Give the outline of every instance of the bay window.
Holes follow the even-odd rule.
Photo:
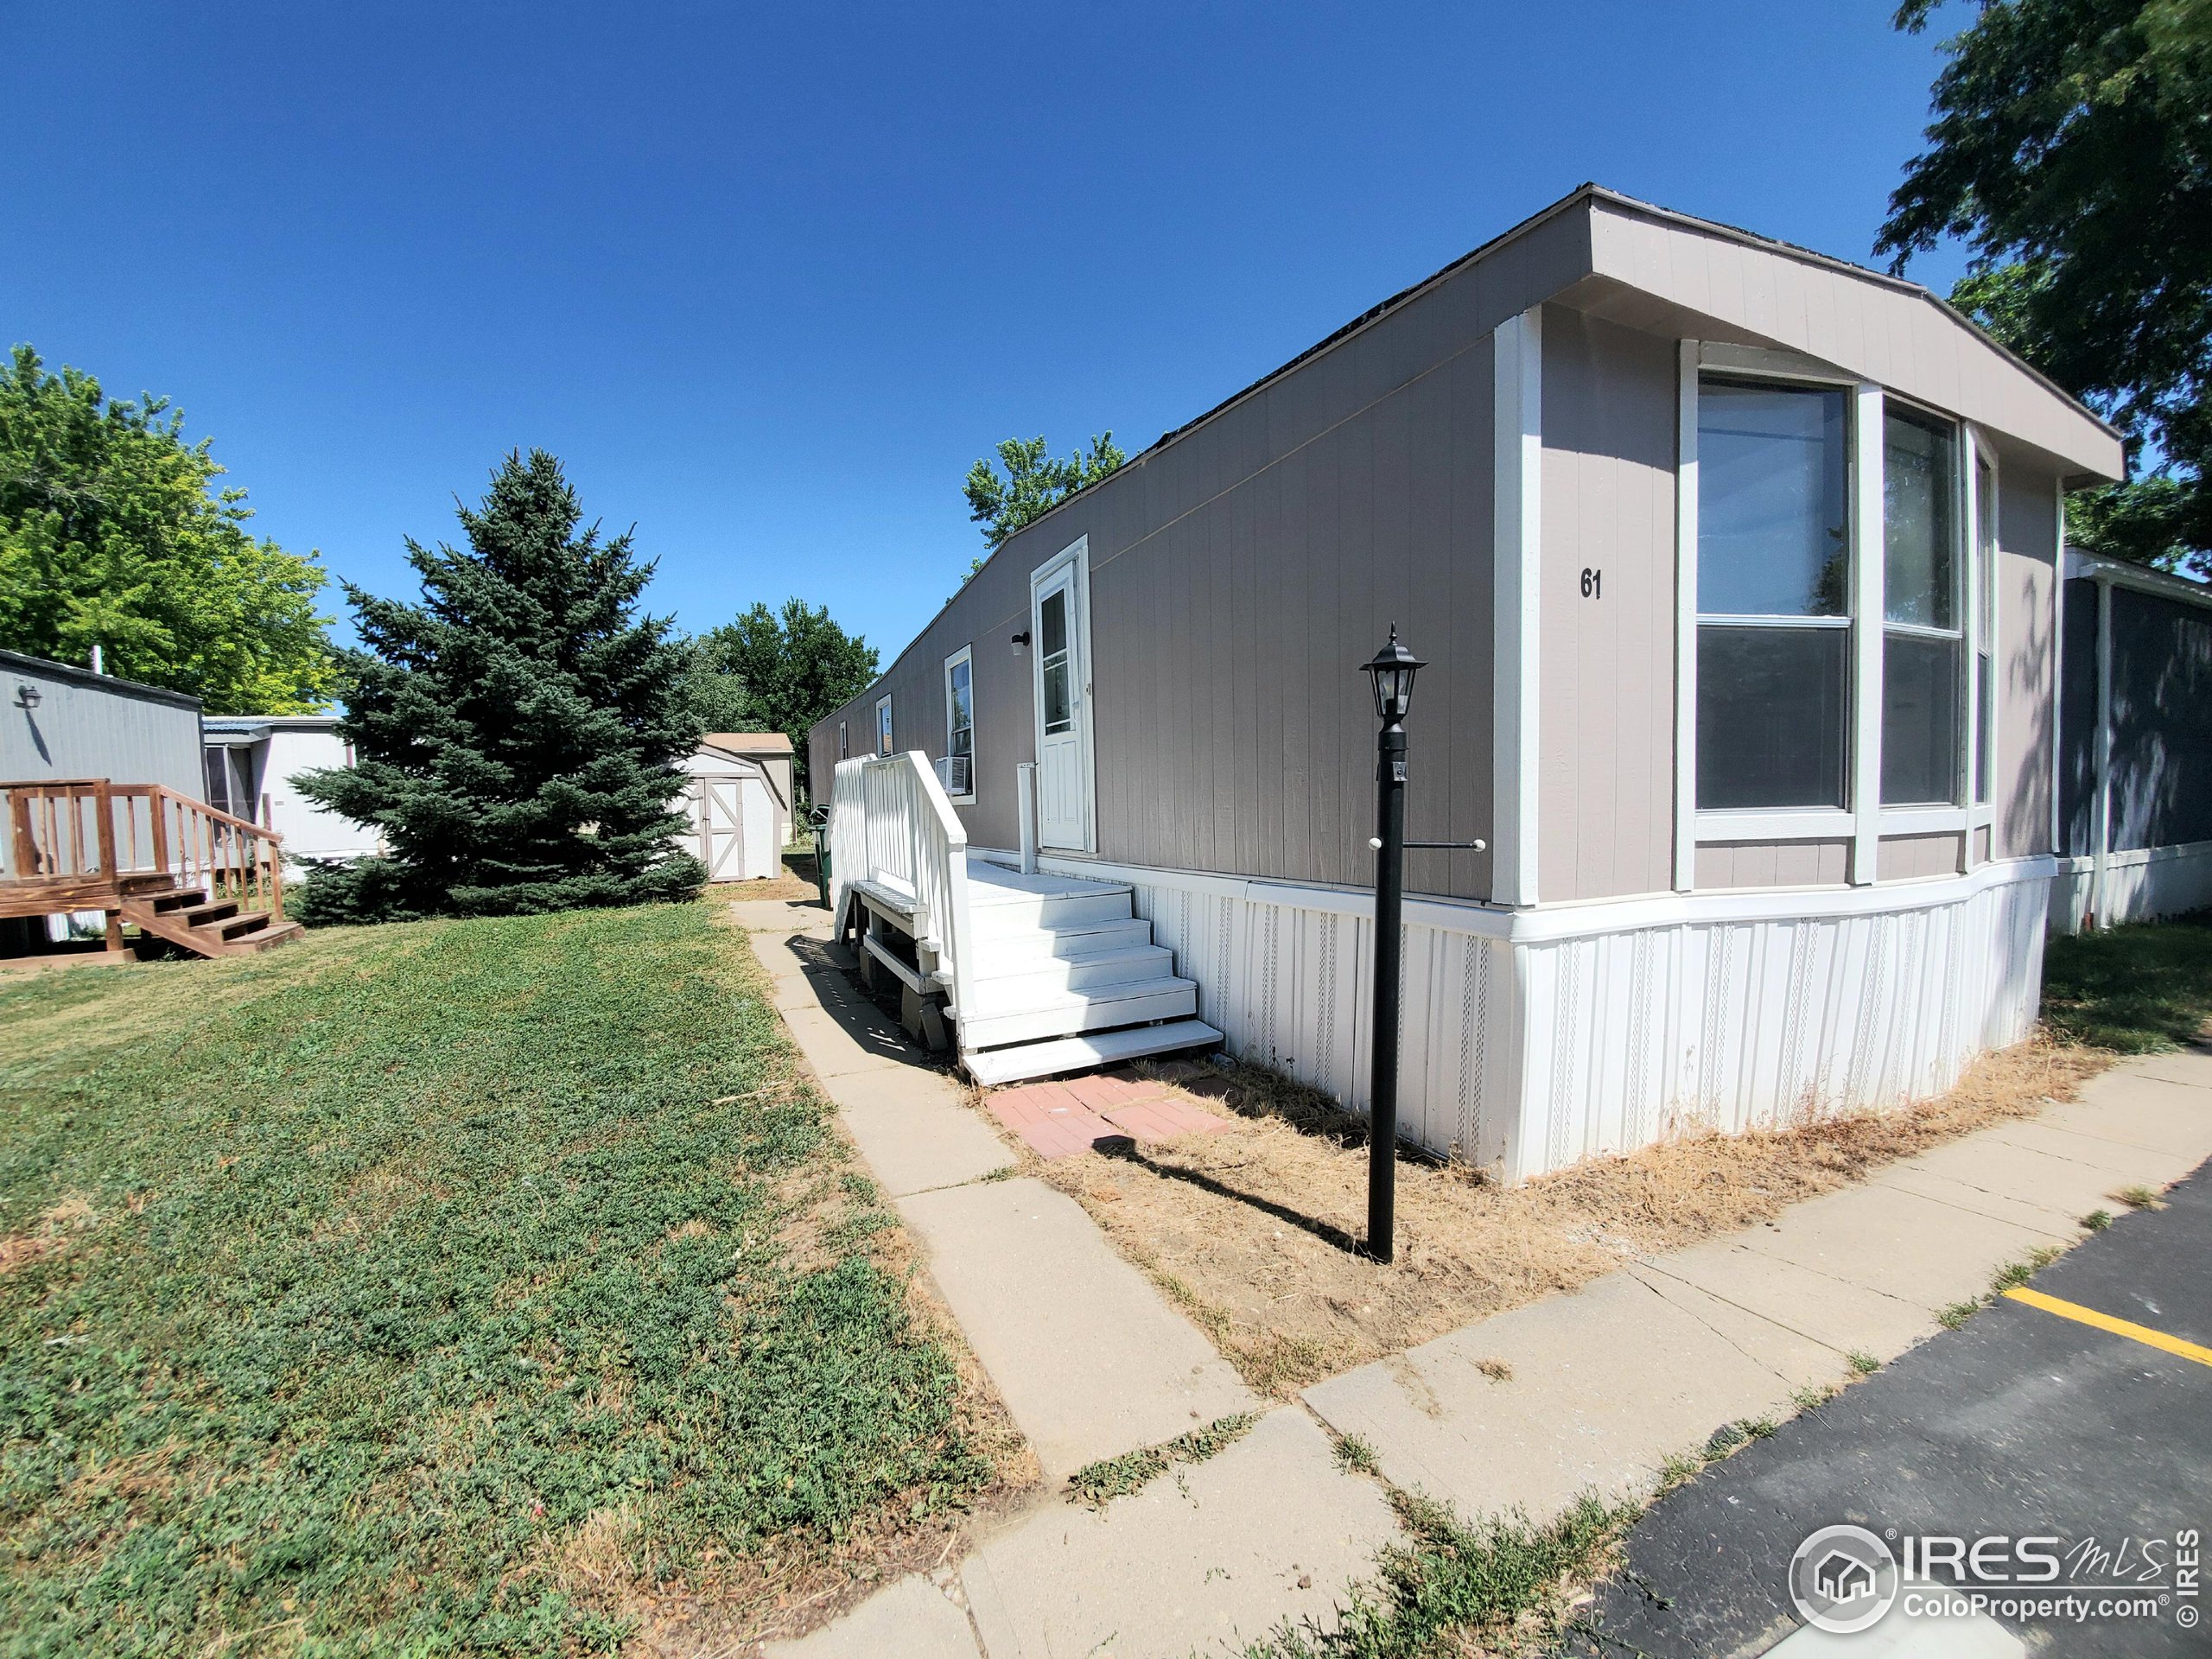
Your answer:
[[[1841,389],[1705,378],[1698,388],[1696,805],[1701,810],[1843,808],[1849,804],[1851,566],[1847,502],[1849,398]]]
[[[1676,714],[1687,770],[1677,805],[1681,844],[1847,840],[1852,881],[1872,881],[1881,836],[1964,828],[1985,817],[1994,777],[1996,494],[1993,458],[1963,426],[1784,352],[1684,342],[1681,411],[1685,495],[1677,500],[1686,543],[1680,632],[1686,700]],[[1677,887],[1694,887],[1694,869],[1677,852]]]

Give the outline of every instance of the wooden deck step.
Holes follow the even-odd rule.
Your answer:
[[[1223,1040],[1223,1032],[1195,1018],[969,1052],[962,1058],[964,1065],[976,1083],[988,1086],[1098,1067],[1143,1057],[1213,1046]]]

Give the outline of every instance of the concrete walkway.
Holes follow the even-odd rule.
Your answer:
[[[1868,1182],[1798,1205],[1766,1226],[1666,1255],[1635,1258],[1580,1291],[1510,1311],[1309,1389],[1300,1404],[1265,1410],[1196,1328],[1116,1252],[1073,1202],[1035,1180],[1007,1176],[1013,1155],[956,1087],[858,994],[833,956],[818,908],[770,903],[732,906],[774,982],[774,1000],[866,1160],[925,1247],[936,1284],[1042,1465],[1049,1489],[1033,1510],[981,1540],[958,1568],[895,1584],[815,1635],[769,1651],[822,1658],[895,1652],[948,1659],[1136,1659],[1237,1648],[1287,1618],[1326,1618],[1396,1530],[1382,1491],[1338,1467],[1325,1427],[1366,1441],[1390,1483],[1448,1500],[1470,1517],[1516,1506],[1543,1520],[1581,1491],[1648,1491],[1667,1459],[1695,1451],[1723,1424],[1789,1414],[1793,1392],[1850,1377],[1853,1354],[1886,1362],[1937,1329],[1941,1309],[1985,1292],[1995,1270],[2039,1246],[2077,1242],[2083,1214],[2119,1209],[2117,1188],[2175,1181],[2212,1154],[2212,1057],[2191,1054],[2130,1062],[2088,1084],[2080,1101],[1991,1128],[1886,1169]],[[1264,1413],[1243,1440],[1096,1512],[1065,1504],[1058,1489],[1073,1470],[1241,1412]]]
[[[1021,1656],[1134,1659],[1242,1645],[1287,1618],[1327,1616],[1347,1583],[1367,1573],[1396,1526],[1382,1489],[1339,1468],[1325,1430],[1297,1406],[1266,1409],[1198,1329],[1116,1251],[1071,1199],[1033,1179],[1009,1176],[1014,1156],[950,1080],[853,986],[819,908],[769,901],[732,905],[773,983],[772,999],[870,1169],[924,1248],[933,1281],[1038,1459],[1047,1484],[1033,1508],[982,1538],[957,1571],[894,1583],[820,1632],[769,1651],[825,1659],[895,1654],[935,1659],[1018,1659]],[[1244,1413],[1260,1416],[1246,1436],[1205,1463],[1183,1466],[1097,1512],[1064,1501],[1065,1477],[1084,1467]]]

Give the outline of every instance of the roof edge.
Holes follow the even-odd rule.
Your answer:
[[[192,695],[105,674],[96,674],[87,669],[0,648],[0,666],[87,687],[122,694],[145,700],[162,702],[200,712],[205,708],[202,700]]]

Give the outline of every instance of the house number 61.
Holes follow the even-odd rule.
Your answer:
[[[1584,599],[1602,599],[1602,570],[1598,569],[1584,568],[1580,574],[1580,591]]]

